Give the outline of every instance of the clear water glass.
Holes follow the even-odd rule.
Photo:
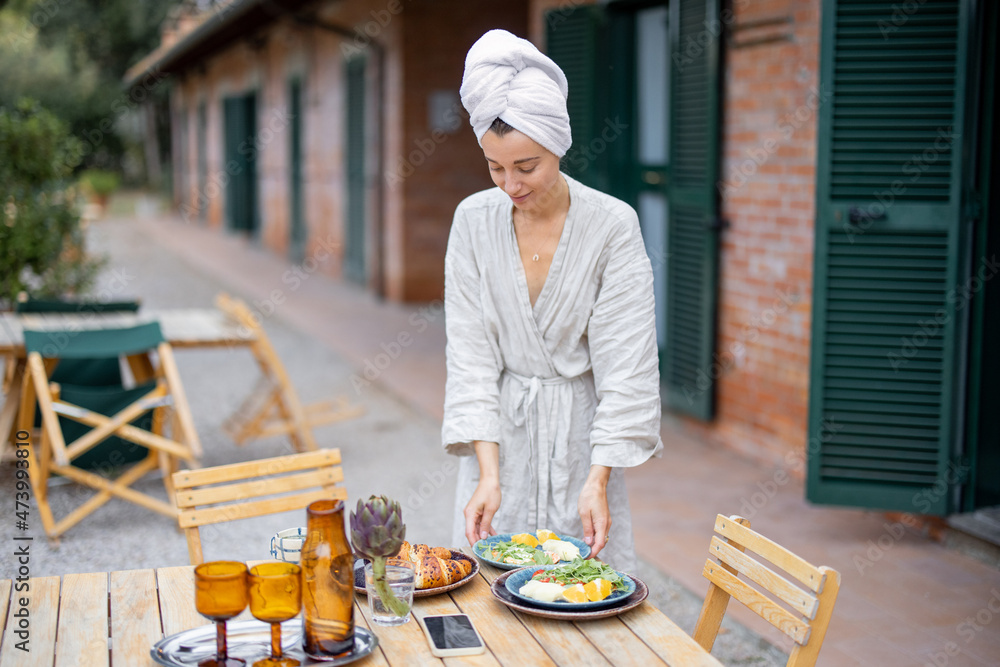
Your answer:
[[[386,577],[391,590],[397,597],[406,603],[408,611],[406,615],[401,617],[396,615],[384,605],[374,586],[372,564],[367,562],[365,569],[366,592],[372,621],[377,625],[384,626],[393,626],[405,624],[410,621],[415,581],[415,574],[413,568],[405,565],[386,565]]]

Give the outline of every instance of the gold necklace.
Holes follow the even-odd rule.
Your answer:
[[[538,250],[533,254],[531,258],[533,262],[538,262],[540,257],[539,254],[540,251],[549,240],[549,238],[545,238],[542,243],[538,246]],[[522,218],[522,228],[524,225],[522,216]],[[562,231],[560,228],[560,233]],[[567,213],[568,215],[568,208]],[[564,222],[565,225],[565,219]]]
[[[537,251],[533,254],[531,258],[533,262],[538,262],[540,257],[539,253],[544,246],[548,241],[550,239],[546,238],[539,245]]]

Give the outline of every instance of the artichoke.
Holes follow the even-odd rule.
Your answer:
[[[386,559],[397,554],[405,537],[405,525],[402,520],[400,504],[384,496],[371,495],[367,502],[358,501],[356,512],[351,512],[349,517],[351,533],[351,539],[355,552],[372,561],[373,583],[386,608],[401,617],[406,615],[409,610],[407,603],[394,595],[386,579]]]

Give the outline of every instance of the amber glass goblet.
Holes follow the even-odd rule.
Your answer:
[[[248,572],[245,563],[232,561],[211,561],[195,567],[195,602],[197,611],[202,615],[216,622],[217,636],[217,656],[198,662],[199,667],[242,667],[246,665],[246,660],[227,656],[226,621],[238,615],[246,608],[248,601]]]
[[[271,624],[271,656],[254,662],[253,667],[297,667],[301,662],[293,658],[283,657],[281,641],[281,622],[291,619],[298,614],[301,608],[301,568],[294,563],[280,562],[272,562],[254,566],[249,572],[249,603],[251,614],[257,619]]]

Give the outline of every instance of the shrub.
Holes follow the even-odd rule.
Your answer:
[[[92,285],[105,261],[89,257],[85,251],[77,210],[77,191],[68,184],[72,170],[80,161],[82,150],[80,142],[69,135],[67,128],[59,119],[30,100],[20,100],[14,108],[0,108],[0,202],[0,301],[12,302],[21,290],[40,296],[61,296],[86,292]]]
[[[90,192],[100,199],[105,199],[119,187],[120,183],[120,178],[118,174],[111,171],[96,169],[89,169],[81,172],[80,179],[81,187]]]

